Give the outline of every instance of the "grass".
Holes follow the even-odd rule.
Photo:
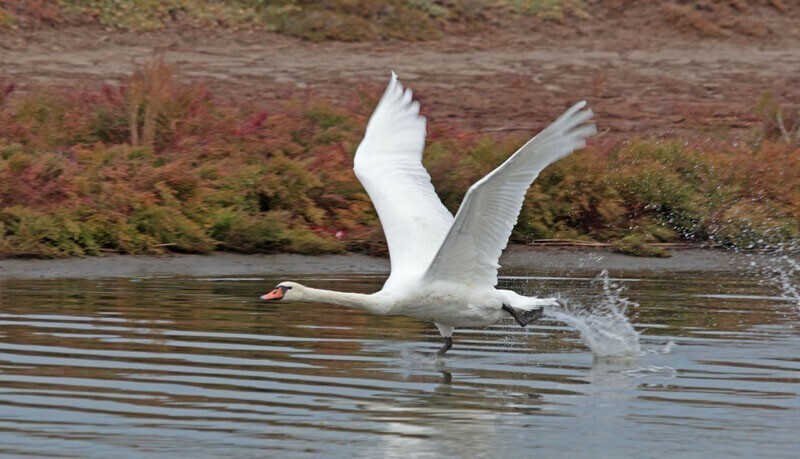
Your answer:
[[[10,27],[19,17],[26,22],[56,25],[70,23],[97,23],[109,29],[149,31],[175,26],[181,27],[263,29],[316,41],[328,40],[357,41],[382,38],[398,38],[407,40],[438,39],[449,23],[479,20],[487,7],[480,2],[455,0],[444,4],[429,0],[354,0],[342,1],[320,0],[118,0],[55,0],[51,2],[40,0],[0,0],[0,27]]]
[[[0,31],[72,24],[98,24],[110,30],[156,31],[169,28],[179,28],[266,30],[317,42],[330,40],[347,41],[368,41],[392,39],[412,41],[435,40],[449,34],[482,30],[500,23],[508,24],[516,22],[539,24],[592,20],[618,14],[621,2],[593,2],[586,0],[246,0],[0,0]],[[631,2],[625,8],[638,8],[680,31],[707,37],[724,37],[735,34],[750,36],[765,36],[781,32],[771,29],[762,18],[771,15],[785,15],[798,9],[781,0],[659,0],[654,2]]]
[[[666,22],[679,29],[705,37],[723,37],[733,34],[760,37],[780,32],[771,30],[767,25],[758,18],[757,8],[764,9],[772,14],[786,14],[791,9],[781,0],[674,0],[667,2],[662,2],[661,8],[662,14]]]
[[[397,39],[414,41],[437,39],[452,31],[478,28],[497,18],[525,16],[560,21],[569,16],[588,17],[587,8],[582,0],[495,0],[487,1],[465,0],[349,0],[345,1],[317,0],[55,0],[0,0],[0,28],[10,28],[18,24],[45,24],[96,23],[110,29],[150,31],[173,27],[227,28],[242,29],[263,29],[314,41],[336,40],[345,41],[358,41],[382,39]]]
[[[386,250],[379,224],[370,202],[351,171],[353,155],[378,94],[361,95],[340,109],[310,95],[293,99],[267,112],[260,107],[217,102],[204,86],[177,83],[172,67],[157,59],[136,71],[124,85],[82,89],[40,87],[16,94],[13,84],[0,82],[0,256],[52,257],[97,255],[107,251],[135,254],[171,251],[197,253],[216,251],[325,253],[347,251],[382,253]],[[697,241],[744,248],[771,247],[800,237],[800,140],[774,127],[776,114],[783,114],[785,131],[796,122],[795,113],[766,95],[760,109],[765,126],[751,143],[681,140],[668,142],[641,140],[620,144],[597,143],[545,170],[530,190],[512,239],[520,242],[556,238],[616,243],[620,251],[658,255],[648,244],[654,242]],[[524,139],[510,137],[498,140],[471,135],[445,126],[430,125],[425,163],[446,206],[455,211],[469,185],[507,158]]]
[[[590,17],[588,6],[586,1],[581,0],[508,0],[506,3],[511,7],[512,11],[525,15],[538,17],[542,19],[547,20],[562,22],[569,16],[587,19]]]

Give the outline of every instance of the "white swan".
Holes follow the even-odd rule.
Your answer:
[[[433,322],[446,341],[437,354],[442,355],[451,348],[453,328],[490,325],[510,315],[523,327],[542,316],[543,306],[555,304],[556,300],[522,296],[512,291],[496,289],[498,262],[520,212],[526,192],[539,173],[550,164],[585,146],[585,139],[597,132],[593,124],[586,124],[593,115],[584,102],[577,103],[553,123],[524,145],[500,166],[470,187],[455,217],[442,204],[421,161],[426,132],[426,119],[419,115],[419,105],[392,73],[390,83],[372,115],[354,160],[354,171],[373,202],[382,224],[390,253],[391,273],[381,291],[371,294],[346,293],[312,288],[292,282],[282,282],[260,299],[327,303],[341,305],[380,315],[402,315]]]

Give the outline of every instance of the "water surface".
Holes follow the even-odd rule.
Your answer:
[[[487,329],[457,330],[454,347],[442,361],[429,356],[442,344],[434,326],[410,319],[377,317],[328,305],[263,304],[255,300],[283,278],[154,278],[90,280],[21,280],[0,282],[0,454],[57,457],[379,457],[794,457],[800,447],[800,316],[797,305],[757,278],[725,273],[672,273],[666,274],[610,273],[635,305],[627,314],[640,336],[641,356],[625,360],[596,360],[575,329],[550,320],[522,330],[510,320]],[[558,294],[590,306],[605,294],[592,274],[506,275],[502,285],[526,293]],[[382,276],[295,277],[315,287],[368,292],[381,288]]]

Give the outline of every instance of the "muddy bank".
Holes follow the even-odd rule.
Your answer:
[[[0,38],[0,78],[14,83],[21,93],[34,84],[77,86],[124,83],[134,68],[153,57],[154,50],[162,51],[166,60],[176,65],[180,79],[209,86],[219,99],[254,101],[270,110],[292,97],[324,98],[340,105],[353,105],[365,93],[379,95],[392,68],[413,88],[433,126],[455,125],[470,131],[535,133],[574,101],[587,99],[597,114],[598,127],[605,137],[620,140],[636,137],[716,136],[720,134],[746,138],[764,121],[754,112],[761,96],[768,93],[789,107],[800,103],[797,68],[800,63],[800,48],[794,35],[786,33],[767,39],[703,39],[671,33],[651,33],[653,25],[646,15],[629,19],[622,27],[612,21],[599,21],[589,29],[551,26],[544,30],[502,30],[412,45],[404,42],[356,43],[312,43],[268,33],[199,32],[127,33],[84,27],[30,32]],[[783,22],[773,25],[774,30],[787,30]]]
[[[0,260],[0,279],[25,278],[89,278],[167,276],[271,276],[301,274],[369,274],[386,275],[389,271],[389,259],[355,255],[336,255],[310,256],[287,254],[265,255],[243,255],[227,253],[217,253],[210,255],[116,256],[75,259],[41,260]],[[733,271],[744,269],[750,262],[750,257],[725,251],[697,249],[675,250],[671,258],[644,258],[628,256],[603,250],[586,250],[513,246],[500,258],[503,269],[517,272],[590,271],[605,269],[613,271],[639,271],[643,270],[672,272],[687,271]]]

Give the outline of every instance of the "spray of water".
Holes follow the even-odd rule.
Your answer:
[[[780,289],[784,298],[793,300],[798,309],[800,309],[800,262],[786,254],[782,255],[773,262],[772,268],[775,275],[775,282]]]
[[[575,328],[595,356],[605,358],[634,358],[640,355],[641,351],[639,340],[639,336],[626,316],[628,309],[636,304],[622,296],[624,288],[610,280],[607,270],[603,270],[597,277],[595,282],[601,288],[599,298],[590,300],[591,306],[587,306],[571,299],[562,298],[559,306],[546,308],[545,317],[565,323]]]
[[[750,265],[759,266],[763,277],[766,281],[779,289],[783,298],[794,303],[800,312],[800,261],[798,261],[798,254],[800,254],[800,248],[796,243],[788,245],[782,245],[776,248],[775,252],[768,255],[760,256],[758,262],[753,261]]]

